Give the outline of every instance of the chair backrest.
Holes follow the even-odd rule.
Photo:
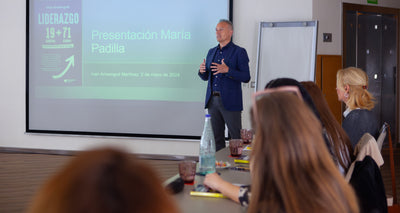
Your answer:
[[[382,150],[383,143],[386,137],[387,133],[387,125],[389,125],[385,122],[382,126],[380,130],[380,132],[379,136],[376,141],[377,141],[378,146],[379,150]]]
[[[345,177],[345,179],[349,182],[352,176],[355,164],[358,161],[363,161],[366,155],[367,156],[371,156],[371,157],[380,168],[384,163],[384,161],[381,153],[379,149],[376,141],[374,137],[369,133],[365,133],[360,139],[356,146],[354,150],[354,154],[356,158],[352,164],[351,164],[347,173]]]
[[[357,161],[355,164],[354,171],[351,178],[349,182],[353,188],[358,198],[360,208],[360,212],[365,213],[381,213],[388,212],[387,201],[384,184],[380,169],[374,160],[371,156],[367,155],[362,161]]]
[[[378,166],[381,167],[384,163],[384,161],[381,153],[379,149],[376,141],[374,137],[369,133],[365,133],[361,138],[357,144],[354,150],[354,154],[356,157],[356,161],[361,161],[365,158],[364,157],[368,155],[371,156]]]
[[[393,203],[394,204],[396,205],[397,211],[400,211],[400,207],[397,205],[397,201],[396,182],[395,169],[394,160],[393,145],[391,136],[390,125],[386,123],[385,123],[387,130],[388,134],[389,150],[390,165],[392,184]]]
[[[384,162],[382,155],[378,147],[378,145],[374,137],[369,133],[365,133],[358,142],[354,150],[354,154],[356,157],[355,161],[351,164],[345,178],[352,186],[359,200],[360,212],[387,212],[387,202],[383,180],[380,169]]]

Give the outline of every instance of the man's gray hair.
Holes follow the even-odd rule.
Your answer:
[[[233,31],[233,24],[230,20],[224,19],[220,19],[218,23],[224,23],[228,24],[231,28]]]

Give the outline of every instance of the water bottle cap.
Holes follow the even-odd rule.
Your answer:
[[[206,114],[205,117],[211,117],[211,115],[210,114]]]

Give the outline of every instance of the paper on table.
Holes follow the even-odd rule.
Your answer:
[[[249,145],[247,145],[243,150],[251,151],[249,150],[251,150],[251,146]]]

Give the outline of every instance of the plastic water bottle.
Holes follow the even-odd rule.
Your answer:
[[[215,145],[215,140],[212,127],[211,120],[211,116],[207,113],[205,117],[204,129],[201,137],[199,155],[199,172],[204,175],[209,173],[213,173],[216,171],[215,166],[215,154],[216,150]]]

